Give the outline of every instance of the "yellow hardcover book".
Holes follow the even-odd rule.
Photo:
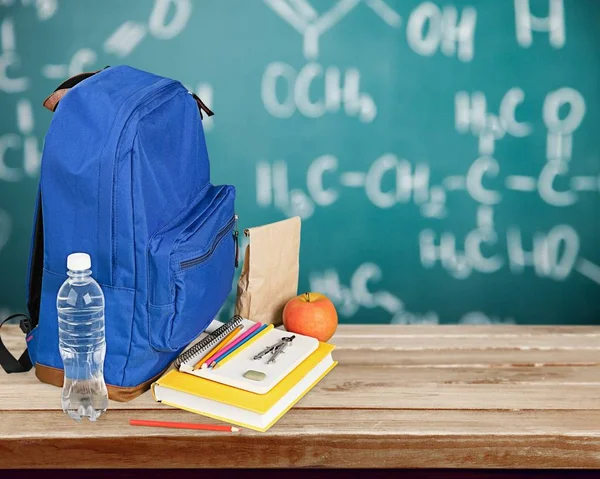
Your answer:
[[[152,390],[155,400],[168,405],[259,431],[266,431],[278,420],[337,364],[330,354],[336,346],[321,342],[317,350],[313,353],[266,394],[257,394],[174,370],[170,371],[153,384]]]

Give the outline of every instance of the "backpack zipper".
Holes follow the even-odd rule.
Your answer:
[[[115,196],[116,192],[114,186],[118,160],[122,145],[122,136],[136,112],[147,105],[165,91],[177,83],[175,80],[168,80],[166,83],[142,98],[129,114],[122,127],[119,139],[117,143],[115,159],[115,163],[113,164],[112,177],[111,208],[112,210],[112,238],[116,233],[116,212],[115,210],[116,200]],[[111,267],[112,271],[111,276],[114,283],[114,277],[117,265],[116,262],[117,252],[116,250],[117,246],[114,240],[111,249]]]
[[[209,251],[202,255],[191,259],[180,262],[180,269],[182,270],[187,269],[202,263],[209,259],[212,255],[222,240],[226,235],[229,230],[231,230],[237,220],[237,215],[234,215],[229,221],[218,233]],[[234,232],[234,242],[236,237]]]
[[[235,229],[233,234],[234,238],[235,248],[235,267],[236,269],[239,265],[239,234],[237,220],[238,222],[238,214],[234,215],[235,223]]]

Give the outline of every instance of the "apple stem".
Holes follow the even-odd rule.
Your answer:
[[[305,298],[307,302],[310,302],[310,293],[306,292],[308,293],[305,293]]]

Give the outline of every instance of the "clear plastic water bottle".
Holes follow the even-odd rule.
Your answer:
[[[59,347],[64,367],[64,382],[61,401],[63,410],[72,418],[78,421],[83,417],[87,417],[90,421],[95,421],[108,407],[108,396],[103,371],[106,348],[105,339],[104,296],[100,286],[91,276],[91,260],[89,255],[84,253],[74,253],[67,257],[68,278],[63,284],[58,292],[57,303],[59,334]]]

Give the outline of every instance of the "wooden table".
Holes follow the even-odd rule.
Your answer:
[[[433,326],[342,326],[332,341],[338,346],[334,354],[340,365],[266,434],[244,430],[236,434],[129,427],[129,418],[214,422],[154,402],[149,392],[126,404],[111,402],[108,413],[97,423],[74,423],[60,411],[59,389],[39,383],[32,373],[9,376],[0,371],[0,465],[6,467],[65,467],[77,464],[95,467],[287,467],[514,468],[600,468],[600,327]],[[24,342],[21,334],[9,327],[2,333],[10,350],[21,352]]]

